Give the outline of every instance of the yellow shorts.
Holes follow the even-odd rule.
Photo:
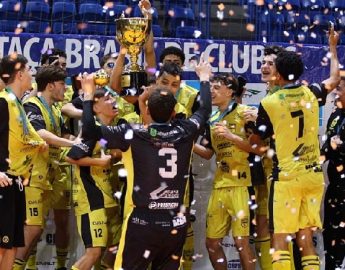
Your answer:
[[[268,214],[268,187],[266,181],[265,184],[261,185],[255,186],[255,191],[256,197],[257,209],[255,210],[255,214],[258,215],[267,216]]]
[[[45,220],[48,214],[49,210],[49,198],[51,191],[42,190],[42,189],[34,187],[27,186],[26,188],[25,186],[26,208],[26,220],[25,224],[27,225],[40,226],[43,228],[45,225]]]
[[[304,228],[313,227],[321,228],[320,210],[324,189],[324,180],[322,172],[316,172],[314,173],[306,174],[291,180],[277,181],[272,181],[270,190],[269,201],[269,214],[270,230],[275,233],[294,233]]]
[[[66,210],[71,209],[72,201],[71,195],[72,191],[72,165],[59,165],[57,169],[50,171],[51,175],[53,191],[51,195],[51,208],[53,209]]]
[[[95,247],[108,247],[113,246],[119,243],[120,238],[121,234],[122,220],[120,217],[118,207],[113,207],[111,208],[104,208],[95,210],[89,213],[77,216],[77,221],[78,231],[81,236],[83,241],[86,248]]]
[[[250,236],[250,228],[251,222],[254,217],[254,213],[250,208],[250,204],[255,204],[252,200],[254,196],[254,191],[252,187],[226,187],[228,188],[213,189],[209,201],[207,212],[207,218],[206,222],[207,226],[206,233],[207,237],[217,239],[225,237],[229,233],[230,227],[232,230],[233,237],[244,236]]]

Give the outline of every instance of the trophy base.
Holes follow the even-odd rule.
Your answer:
[[[122,73],[121,82],[122,90],[121,95],[124,96],[135,96],[140,95],[143,91],[142,86],[147,86],[148,79],[147,74],[145,71],[140,71],[136,72],[130,71],[126,71]]]

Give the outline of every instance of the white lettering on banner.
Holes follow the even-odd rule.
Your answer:
[[[76,68],[82,65],[82,57],[80,53],[82,47],[82,43],[79,40],[75,39],[66,39],[66,42],[65,51],[67,55],[67,66],[70,68]],[[72,59],[74,55],[75,59],[75,61],[73,64]]]
[[[232,72],[232,63],[226,63],[226,57],[225,59],[226,51],[225,44],[220,44],[219,47],[219,72],[230,73]]]
[[[40,39],[36,37],[32,38],[30,38],[26,43],[24,47],[23,53],[26,57],[28,61],[28,65],[31,66],[35,66],[39,65],[39,63],[35,61],[32,60],[30,51],[32,50],[32,45],[35,43],[39,43],[40,41]]]
[[[264,46],[260,45],[253,45],[251,48],[251,73],[255,74],[259,74],[261,72],[260,69],[261,64],[264,53]],[[260,62],[260,66],[259,64]]]
[[[194,52],[196,47],[196,43],[194,42],[185,42],[184,44],[185,62],[185,63],[189,63],[188,64],[185,69],[185,71],[194,71],[194,67],[191,67],[189,66],[190,60],[195,54]],[[192,48],[192,52],[191,54],[191,50]]]
[[[98,54],[100,50],[100,44],[97,40],[91,39],[88,39],[84,40],[84,54],[83,61],[84,59],[83,66],[85,68],[90,68],[91,66],[90,59],[92,58],[94,65],[95,68],[98,69],[100,67]]]
[[[204,57],[205,61],[208,61],[210,58],[211,51],[215,49],[218,49],[219,45],[220,44],[213,43],[215,44],[212,44],[206,47],[206,49],[204,51]],[[212,70],[212,72],[217,72],[218,70],[218,68],[217,67],[213,67],[211,62]]]
[[[239,47],[236,43],[235,45],[234,43],[232,52],[233,56],[232,58],[233,62],[233,69],[235,72],[236,73],[240,74],[244,73],[248,70],[249,66],[249,57],[250,45],[244,45],[243,48],[243,52],[239,50]],[[243,64],[242,68],[239,67],[239,59],[243,60]]]
[[[9,41],[9,37],[0,37],[0,57],[2,57],[7,54],[4,53],[4,43],[10,42]]]
[[[20,37],[12,37],[10,44],[10,45],[9,49],[8,54],[13,54],[11,53],[15,52],[19,54],[23,54],[22,51],[20,40]]]
[[[53,49],[55,47],[54,44],[54,43],[52,38],[46,38],[45,37],[44,42],[41,52],[44,53],[48,51],[49,49]]]
[[[116,52],[117,51],[116,48],[115,40],[113,39],[109,39],[108,41],[107,39],[104,49],[104,55],[105,55]]]

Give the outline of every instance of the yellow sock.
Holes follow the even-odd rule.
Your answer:
[[[26,270],[36,270],[36,261],[37,245],[30,253],[30,255],[28,259],[27,264]]]
[[[192,226],[190,224],[187,231],[187,235],[183,249],[183,270],[192,270],[193,261],[194,251],[194,234]]]
[[[304,256],[301,258],[302,262],[302,269],[305,270],[320,270],[320,261],[318,256],[314,255],[310,255],[308,256]]]
[[[75,266],[73,265],[71,268],[71,270],[80,270]]]
[[[16,270],[24,270],[26,265],[26,261],[18,259],[15,259],[13,266],[13,268],[11,269]]]
[[[57,269],[65,267],[66,262],[68,253],[68,249],[56,248],[56,267]]]
[[[272,262],[272,269],[275,270],[290,270],[291,266],[291,262],[290,253],[289,251],[285,251],[279,250],[274,252]]]
[[[288,246],[290,254],[291,262],[291,266],[290,270],[295,270],[294,257],[293,245],[294,245],[292,241],[290,241]]]
[[[256,251],[260,266],[262,270],[272,270],[272,257],[269,252],[270,250],[270,237],[265,237],[267,238],[255,239],[255,247]]]

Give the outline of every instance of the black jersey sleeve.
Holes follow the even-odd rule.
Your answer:
[[[208,125],[206,125],[205,130],[205,132],[201,139],[200,144],[205,147],[211,149],[213,149],[211,141],[211,133],[210,126]]]
[[[261,104],[259,106],[258,115],[255,126],[253,132],[261,137],[261,139],[265,139],[273,135],[274,134],[273,127],[273,126],[269,117],[266,111]]]
[[[6,159],[9,157],[9,150],[8,146],[9,140],[9,113],[8,104],[7,102],[4,98],[0,98],[0,109],[1,113],[0,130],[0,171],[7,171],[9,164]]]
[[[92,152],[95,146],[97,141],[95,140],[89,140],[87,141],[83,141],[82,143],[73,145],[69,152],[68,152],[67,156],[75,160],[81,159],[81,158],[89,156],[90,157],[92,156]]]
[[[124,124],[117,126],[100,126],[96,125],[95,119],[93,113],[93,101],[84,101],[83,106],[83,111],[82,120],[83,124],[82,129],[82,135],[85,140],[92,140],[90,139],[97,140],[104,139],[107,143],[107,148],[112,149],[119,149],[125,151],[128,149],[130,142],[133,137],[133,132],[134,132],[129,124]]]
[[[71,102],[74,107],[78,109],[83,109],[83,96],[79,96],[75,98],[71,101]]]
[[[211,97],[210,84],[208,81],[204,81],[200,83],[200,105],[199,107],[193,114],[189,119],[191,121],[196,125],[198,129],[202,129],[205,125],[208,119],[212,109],[211,102]]]
[[[312,83],[314,84],[309,85],[309,88],[314,94],[317,98],[318,100],[319,106],[324,106],[326,102],[327,96],[328,93],[326,87],[325,89],[325,84],[321,83],[322,84],[316,83]]]
[[[28,102],[23,104],[24,109],[30,122],[36,131],[38,131],[42,129],[46,129],[46,124],[45,122],[41,111],[37,105],[30,102]]]

